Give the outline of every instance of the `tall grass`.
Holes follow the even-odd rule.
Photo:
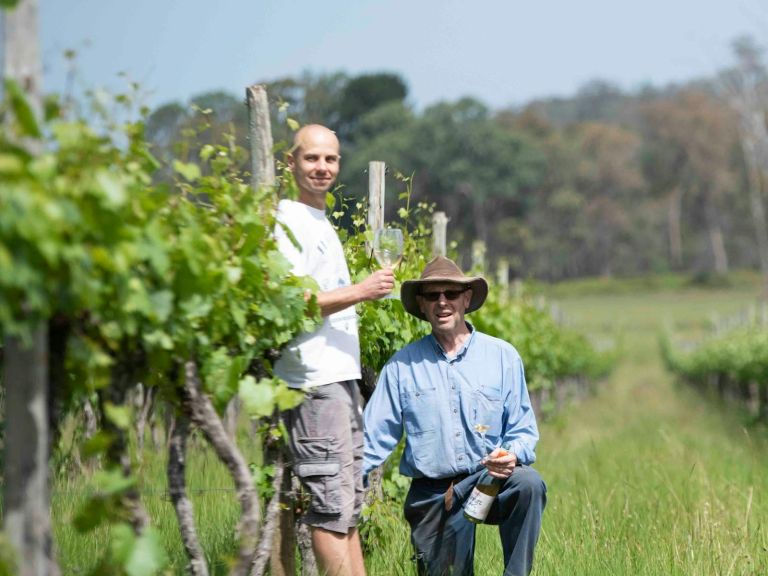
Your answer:
[[[743,419],[678,386],[663,372],[656,346],[657,331],[666,323],[675,323],[692,334],[707,329],[707,319],[712,312],[733,313],[750,302],[756,293],[749,285],[734,289],[692,288],[624,295],[563,298],[561,304],[573,324],[594,334],[619,329],[625,335],[625,355],[619,369],[599,396],[571,409],[558,420],[543,426],[539,468],[549,485],[550,495],[537,561],[537,574],[656,574],[661,575],[768,574],[768,447],[765,430],[745,428]]]
[[[228,573],[228,563],[235,551],[234,531],[241,511],[235,496],[234,485],[228,472],[202,440],[192,440],[188,453],[186,478],[189,496],[193,503],[198,533],[211,568],[211,574],[223,575]],[[63,574],[87,574],[93,568],[109,542],[109,532],[105,529],[99,529],[87,534],[78,534],[71,525],[71,520],[86,503],[90,488],[88,474],[70,474],[59,474],[55,481],[52,503],[56,545]],[[177,574],[183,574],[186,558],[181,541],[174,509],[167,492],[166,461],[165,449],[148,448],[138,471],[140,493],[153,527],[160,532],[171,561],[170,570]],[[239,444],[254,461],[259,456],[244,438]]]

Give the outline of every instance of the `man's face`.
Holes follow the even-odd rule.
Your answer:
[[[293,173],[300,195],[301,201],[317,209],[325,209],[326,194],[334,184],[338,175],[340,167],[340,160],[338,139],[331,131],[321,127],[306,131],[301,137],[296,150],[287,159],[289,167]]]
[[[458,332],[465,325],[464,316],[472,296],[472,290],[460,284],[446,283],[430,283],[423,286],[417,298],[420,309],[430,323],[435,334],[449,336]]]

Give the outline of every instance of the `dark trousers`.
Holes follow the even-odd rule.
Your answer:
[[[405,516],[411,527],[411,539],[414,547],[419,576],[472,576],[474,572],[475,525],[463,517],[463,505],[479,477],[479,472],[453,483],[453,497],[446,502],[446,492],[451,485],[451,480],[414,479],[405,502]],[[540,532],[542,514],[546,504],[546,486],[537,472],[528,466],[518,466],[505,482],[493,504],[485,523],[498,525],[504,558],[504,576],[522,576],[531,573],[535,546]]]

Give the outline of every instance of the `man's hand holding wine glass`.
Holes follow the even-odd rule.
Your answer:
[[[390,294],[394,288],[395,282],[394,274],[392,268],[383,268],[373,272],[373,273],[358,284],[363,293],[363,300],[376,300],[384,297]]]

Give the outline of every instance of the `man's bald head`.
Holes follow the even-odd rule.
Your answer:
[[[294,178],[299,191],[299,201],[318,209],[324,209],[326,194],[334,184],[339,173],[340,165],[339,142],[334,132],[324,126],[316,124],[312,124],[303,127],[295,134],[293,148],[286,158],[289,169],[293,172]]]
[[[339,141],[335,133],[325,126],[318,124],[310,124],[302,127],[295,133],[291,150],[291,154],[298,154],[299,148],[305,148],[311,145],[320,144],[336,146],[337,151],[340,146]]]

